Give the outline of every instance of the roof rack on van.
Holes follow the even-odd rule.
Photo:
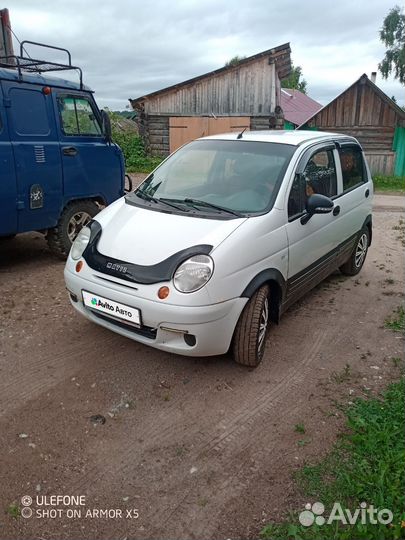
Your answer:
[[[75,70],[79,72],[80,89],[83,89],[83,77],[81,68],[72,65],[70,52],[67,49],[26,40],[20,43],[20,54],[18,55],[6,56],[0,57],[0,67],[19,70],[18,71],[20,81],[22,78],[23,72],[35,72],[40,73],[54,71],[58,71]],[[46,60],[42,60],[31,58],[28,54],[24,46],[24,45],[28,44],[60,51],[66,53],[68,59],[68,63],[59,63]],[[24,51],[26,54],[24,57]]]

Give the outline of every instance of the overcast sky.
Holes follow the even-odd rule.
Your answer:
[[[378,62],[383,58],[385,50],[379,39],[379,30],[387,13],[395,4],[395,0],[342,0],[335,2],[324,0],[132,0],[8,0],[4,6],[9,8],[12,27],[18,38],[53,44],[70,49],[74,63],[84,68],[84,82],[95,90],[98,103],[114,110],[123,109],[128,105],[128,100],[218,68],[235,55],[248,56],[287,42],[291,44],[293,63],[302,67],[310,96],[325,105],[363,74],[378,70]],[[404,104],[405,88],[392,79],[385,82],[378,72],[377,83],[390,97],[394,95],[400,104]]]

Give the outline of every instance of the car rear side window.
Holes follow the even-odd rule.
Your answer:
[[[343,182],[343,191],[346,192],[368,181],[363,157],[361,149],[357,146],[348,146],[350,145],[339,148],[339,154],[341,163]]]
[[[74,96],[59,96],[58,103],[63,131],[65,135],[72,136],[101,136],[101,129],[91,104],[87,98]]]

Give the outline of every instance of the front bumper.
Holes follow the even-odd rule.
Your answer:
[[[68,291],[77,298],[76,303],[71,297],[71,302],[75,309],[92,321],[124,336],[144,344],[165,351],[188,356],[207,356],[225,354],[229,348],[235,327],[248,298],[236,298],[215,304],[204,306],[182,306],[170,304],[163,300],[152,300],[135,296],[118,284],[106,284],[87,279],[65,268],[64,276]],[[142,327],[137,329],[115,320],[104,317],[83,305],[82,290],[86,290],[114,301],[140,309],[142,316]],[[195,345],[193,339],[185,339],[186,335],[195,336]]]

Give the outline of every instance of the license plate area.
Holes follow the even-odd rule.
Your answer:
[[[112,300],[88,291],[82,290],[83,303],[88,308],[94,311],[118,320],[129,325],[133,325],[139,328],[142,324],[141,317],[141,311],[138,309]]]

